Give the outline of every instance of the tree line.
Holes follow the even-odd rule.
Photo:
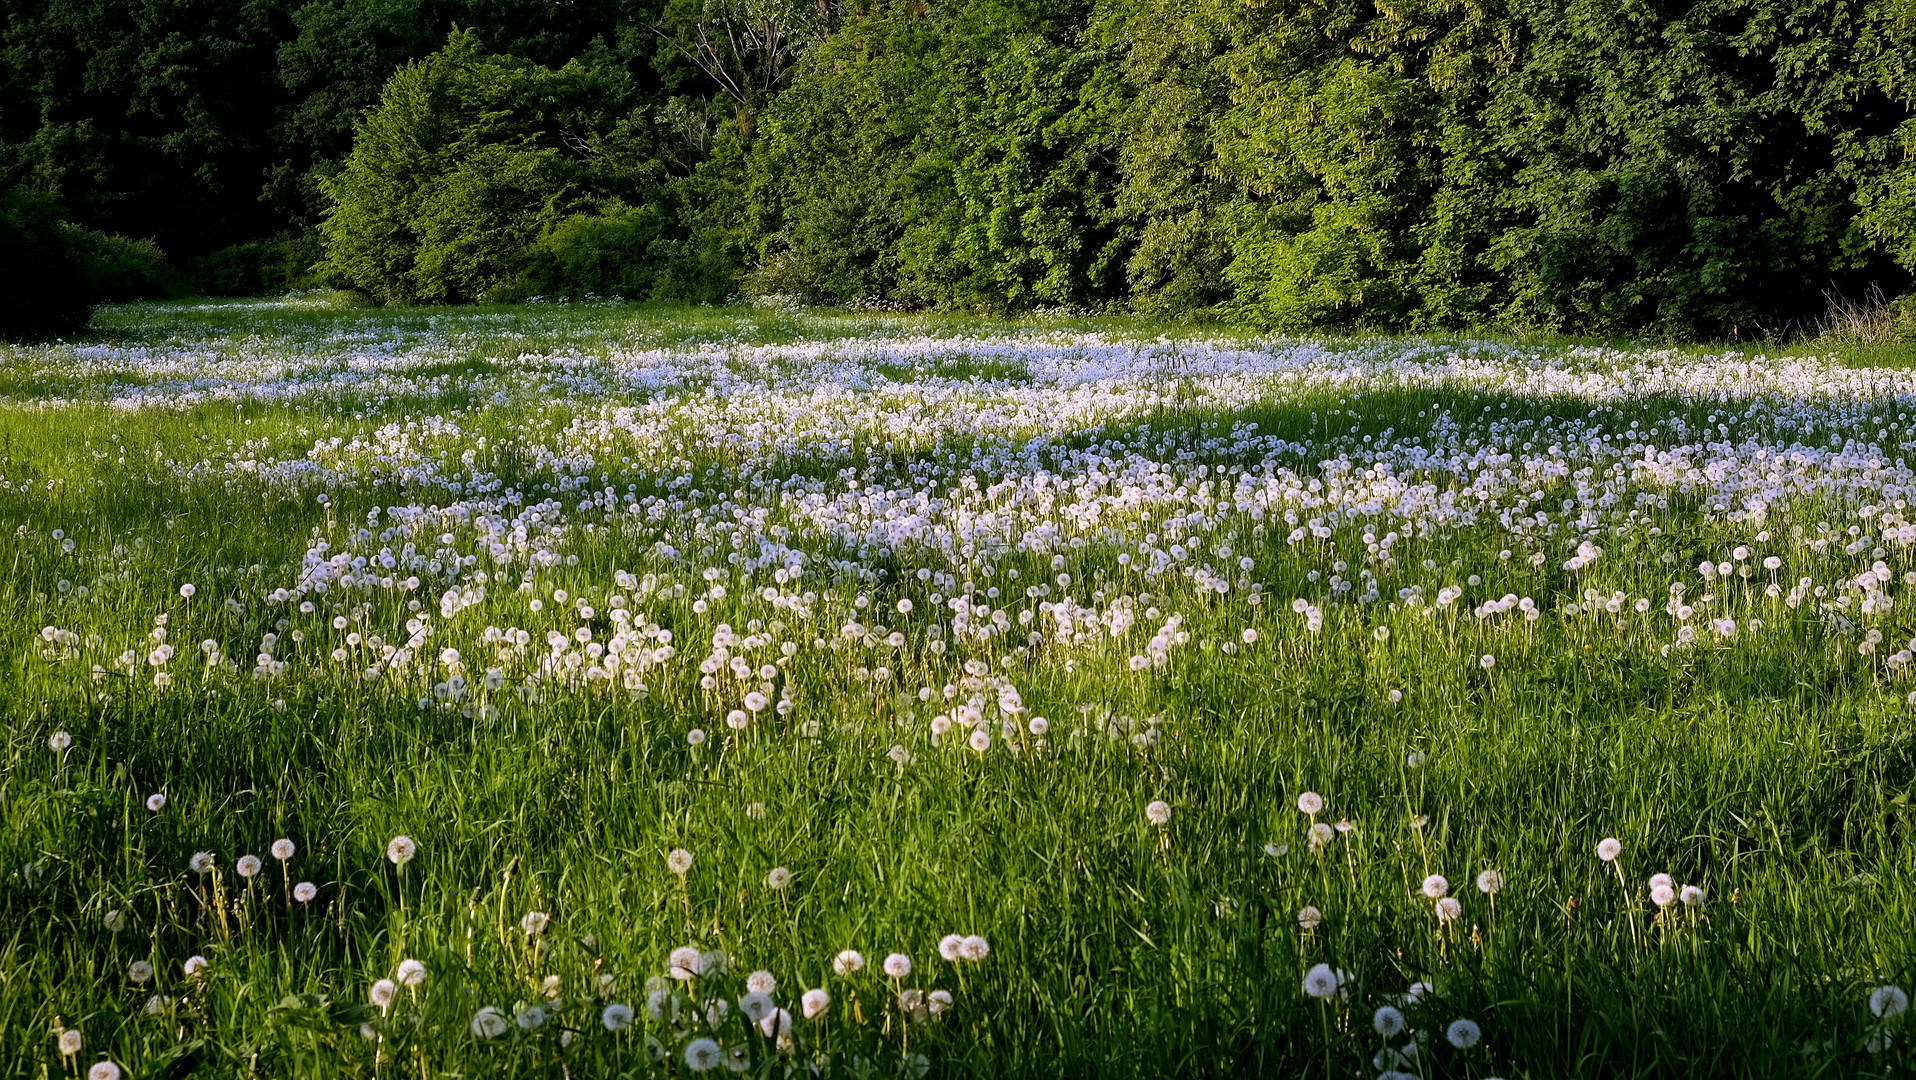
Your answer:
[[[1688,338],[1775,336],[1812,323],[1838,298],[1909,293],[1916,255],[1916,0],[450,0],[11,0],[0,34],[0,267],[33,245],[64,244],[79,293],[257,292],[330,283],[394,304],[584,296],[721,301],[738,295],[998,311],[1054,306],[1221,319],[1276,330],[1501,328]],[[35,281],[0,282],[16,307]]]

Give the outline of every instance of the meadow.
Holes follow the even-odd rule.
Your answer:
[[[1895,355],[1454,338],[1268,339],[1117,320],[574,304],[385,311],[313,297],[107,307],[87,341],[0,349],[0,1074],[34,1077],[920,1076],[1729,1077],[1907,1075],[1916,966],[1916,471],[1916,371]]]

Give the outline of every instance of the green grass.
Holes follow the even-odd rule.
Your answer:
[[[1425,1077],[1895,1076],[1910,1068],[1908,1018],[1871,1015],[1872,988],[1916,983],[1916,727],[1908,668],[1885,663],[1916,631],[1915,559],[1898,531],[1912,428],[1898,383],[1838,401],[1771,389],[1738,401],[1663,390],[1613,401],[1475,377],[1166,375],[1060,390],[1003,353],[961,358],[978,339],[1258,343],[1122,319],[1025,320],[626,306],[382,310],[154,303],[106,309],[99,341],[0,352],[0,1072],[52,1078],[109,1058],[132,1076],[643,1076],[688,1074],[683,1048],[709,1031],[757,1076],[1377,1076],[1375,1010],[1400,1006],[1425,1039],[1399,1071]],[[1697,361],[1701,352],[1572,354],[1579,344],[1361,339],[1323,343],[1329,358],[1469,354],[1506,373],[1534,360],[1594,373]],[[742,358],[628,382],[630,352],[815,343],[828,357]],[[555,666],[549,632],[573,655],[629,629],[637,690]],[[746,973],[765,969],[794,1019],[788,1051],[740,1018]],[[648,984],[682,945],[730,954],[730,970],[683,982],[647,1017]],[[1698,469],[1660,477],[1597,436],[1688,449]],[[313,587],[312,566],[340,552],[397,581]],[[995,637],[962,636],[947,598],[963,592],[1007,616]],[[931,723],[976,698],[992,745],[981,753]],[[1755,447],[1783,454],[1761,514],[1738,486]],[[429,973],[380,1010],[370,994],[408,958]],[[1050,606],[1066,598],[1103,619],[1060,641]],[[1702,904],[1655,905],[1649,876],[1702,887]],[[936,943],[947,933],[985,937],[984,960],[942,960]],[[1309,997],[1305,973],[1322,962],[1350,974],[1340,995]],[[1443,874],[1462,916],[1444,923],[1420,888]],[[412,664],[381,663],[369,635],[402,647],[426,615]],[[1146,573],[1143,550],[1189,544],[1180,571]],[[936,1018],[900,1006],[902,988],[952,995]],[[883,376],[835,397],[814,398],[833,371]],[[763,682],[771,703],[740,731],[725,722]],[[1748,579],[1698,576],[1746,544]],[[900,342],[862,365],[830,367],[831,352]],[[1453,1048],[1444,1029],[1461,1018],[1482,1026],[1481,1046]],[[1853,583],[1880,557],[1888,608]],[[1893,378],[1901,358],[1825,355]],[[1695,641],[1664,608],[1681,581]],[[497,1039],[472,1032],[485,1006],[508,1017]],[[1508,593],[1542,610],[1472,615]],[[1374,572],[1378,601],[1330,586]],[[832,995],[818,1018],[799,1017],[806,988]],[[620,1033],[601,1023],[612,1002],[638,1013]],[[1330,531],[1293,541],[1287,510]],[[914,963],[902,981],[876,970],[895,951]],[[1857,440],[1854,460],[1830,458],[1829,434]],[[403,834],[419,853],[396,866],[386,845]],[[528,1032],[510,1018],[536,1003],[549,1015]],[[864,971],[835,973],[839,950],[860,950]],[[1249,510],[1271,476],[1297,484]],[[84,1048],[63,1058],[57,1032],[78,1028]],[[1764,585],[1822,587],[1793,604]],[[376,361],[378,381],[327,382]],[[1605,553],[1566,570],[1581,539]]]

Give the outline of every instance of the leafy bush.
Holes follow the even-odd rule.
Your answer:
[[[178,296],[186,292],[186,284],[155,241],[148,239],[136,240],[68,225],[69,241],[81,261],[90,282],[93,294],[103,301],[121,302]]]
[[[189,266],[188,277],[194,290],[208,296],[249,296],[272,295],[311,288],[322,283],[316,265],[324,255],[317,234],[290,234],[222,248],[193,260]]]
[[[345,169],[324,184],[333,204],[321,226],[328,272],[388,303],[468,301],[507,285],[526,267],[530,245],[548,229],[590,204],[595,141],[614,129],[626,90],[615,76],[574,63],[556,71],[516,59],[484,54],[469,33],[455,32],[442,52],[401,69],[387,85],[379,105],[360,126]]]
[[[47,196],[18,189],[0,189],[0,338],[19,339],[75,332],[84,329],[99,298],[82,253],[76,249],[74,230],[63,222],[55,202]]]

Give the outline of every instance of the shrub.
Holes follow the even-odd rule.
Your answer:
[[[17,189],[0,189],[0,338],[15,339],[47,336],[81,330],[87,325],[97,296],[80,252],[75,249],[73,230],[62,222],[56,204],[46,196]]]
[[[193,289],[202,295],[219,296],[247,296],[272,295],[311,288],[323,283],[316,266],[324,254],[316,233],[283,235],[231,246],[211,252],[192,261],[187,273]]]
[[[70,245],[80,260],[94,294],[102,301],[121,302],[178,296],[187,291],[186,283],[153,239],[133,239],[69,225],[66,229]]]

